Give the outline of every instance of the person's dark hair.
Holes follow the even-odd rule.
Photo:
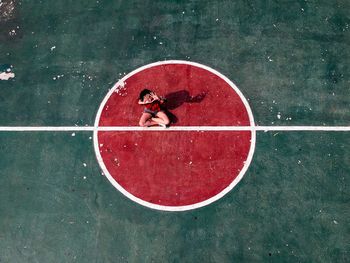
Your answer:
[[[139,96],[139,98],[142,102],[143,100],[145,95],[150,94],[152,91],[148,89],[143,89],[145,90],[142,90]]]

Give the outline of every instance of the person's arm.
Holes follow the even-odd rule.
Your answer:
[[[155,100],[161,101],[159,102],[162,104],[164,103],[168,100],[166,98],[162,96],[158,96],[157,94],[153,94],[156,96],[154,96]]]
[[[154,100],[159,100],[160,101],[161,100],[157,94],[153,92],[152,91],[151,96]]]
[[[154,100],[156,100],[160,101],[160,103],[164,104],[162,103],[166,102],[166,98],[161,96],[159,96],[155,93],[152,93],[151,95]]]
[[[153,102],[153,100],[147,100],[147,99],[143,101],[139,99],[138,102],[138,104],[142,105],[147,104],[149,104]]]
[[[160,101],[162,104],[166,102],[167,100],[165,97],[161,96],[160,97]]]

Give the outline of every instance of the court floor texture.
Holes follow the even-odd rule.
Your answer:
[[[350,109],[350,0],[327,1],[217,0],[210,1],[158,0],[80,0],[70,1],[0,0],[0,262],[350,262]],[[167,98],[164,106],[171,121],[170,127],[139,127],[139,119],[144,108],[137,103],[139,92],[146,87]]]

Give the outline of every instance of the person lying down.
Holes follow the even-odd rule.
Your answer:
[[[147,127],[151,126],[158,125],[165,128],[169,125],[170,121],[164,110],[164,105],[165,99],[159,96],[152,91],[148,89],[143,89],[140,93],[138,101],[138,104],[144,105],[144,109],[141,117],[138,124],[142,127]]]

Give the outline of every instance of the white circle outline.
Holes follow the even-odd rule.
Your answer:
[[[202,207],[210,204],[221,198],[234,188],[243,177],[251,162],[254,154],[256,141],[256,134],[254,118],[250,107],[244,96],[234,83],[221,73],[209,67],[199,63],[181,60],[169,60],[167,61],[161,61],[145,65],[131,72],[126,75],[116,83],[114,85],[109,91],[101,103],[96,116],[95,120],[93,136],[94,140],[94,147],[97,160],[104,174],[114,187],[131,200],[139,204],[153,209],[165,211],[186,211]],[[183,64],[190,65],[204,69],[218,76],[231,86],[240,97],[247,111],[250,123],[251,131],[251,144],[247,158],[242,169],[238,175],[226,188],[216,195],[206,200],[194,204],[182,206],[167,206],[154,204],[143,200],[133,195],[124,189],[110,174],[104,163],[100,152],[98,140],[98,126],[103,108],[114,91],[124,82],[130,77],[143,70],[153,67],[168,64]]]

